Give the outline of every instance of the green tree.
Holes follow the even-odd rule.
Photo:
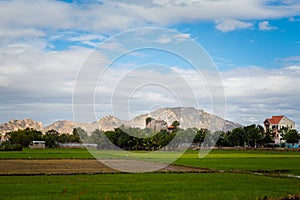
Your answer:
[[[146,124],[147,127],[148,124],[149,123],[153,120],[155,120],[153,118],[149,117],[148,116],[145,120]]]
[[[92,143],[96,143],[97,145],[97,149],[100,150],[108,149],[110,147],[109,142],[105,134],[102,130],[98,129],[94,130],[91,134],[90,138],[91,138]]]
[[[238,146],[242,145],[246,141],[246,137],[244,128],[240,127],[233,129],[227,138],[228,139],[230,144],[234,146]]]
[[[280,142],[281,144],[281,140],[284,139],[284,135],[286,135],[289,131],[290,129],[287,127],[283,127],[285,126],[281,127],[279,131],[280,138]]]
[[[69,134],[63,133],[64,134],[60,134],[58,137],[58,142],[63,143],[67,143],[71,141],[70,136]]]
[[[285,138],[286,142],[291,143],[294,145],[294,143],[298,143],[299,139],[299,134],[297,130],[293,129],[291,130],[289,130],[284,136],[284,140]]]
[[[38,131],[34,129],[29,128],[25,128],[27,129],[15,131],[7,133],[6,132],[6,136],[11,143],[14,144],[19,144],[23,146],[24,147],[28,147],[31,142],[35,140],[42,140],[42,132]]]
[[[172,126],[176,127],[174,128],[176,129],[180,126],[180,122],[176,120],[172,122]]]
[[[81,139],[80,138],[80,134],[85,134],[83,133],[84,131],[85,130],[81,131],[83,129],[79,128],[73,128],[73,131],[71,137],[70,135],[71,140],[70,138],[71,141],[69,142],[82,143]]]
[[[225,143],[226,145],[225,137],[225,133],[222,131],[218,131],[215,133],[219,135],[216,145],[217,144],[218,147],[223,147],[224,145]]]
[[[20,144],[13,144],[9,141],[2,141],[4,142],[0,142],[0,151],[22,151],[22,145]]]
[[[197,132],[195,137],[193,141],[195,143],[201,143],[203,142],[206,135],[210,133],[211,132],[207,129],[199,129]]]
[[[58,147],[58,143],[59,137],[60,134],[55,130],[51,129],[53,130],[48,130],[43,137],[44,141],[45,141],[45,145],[50,148],[53,148]]]
[[[84,142],[88,142],[89,138],[89,137],[86,131],[80,127],[76,127],[78,128],[73,129],[73,136],[77,137],[78,136],[79,136],[79,140],[78,137],[76,140],[75,138],[76,142],[80,142],[78,143]],[[75,136],[74,134],[75,132]]]
[[[270,143],[274,143],[274,137],[272,133],[271,134],[271,130],[269,130],[264,134],[263,139],[264,146],[265,144],[266,146]]]
[[[251,124],[253,125],[245,126],[244,129],[245,134],[247,141],[248,146],[255,147],[257,147],[258,144],[262,144],[263,138],[262,127],[260,126],[255,125],[257,124]]]

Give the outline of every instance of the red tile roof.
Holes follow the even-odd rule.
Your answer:
[[[272,124],[278,124],[284,116],[271,116],[273,117],[267,120]]]

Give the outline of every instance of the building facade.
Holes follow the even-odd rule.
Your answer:
[[[153,118],[150,118],[152,119],[147,122],[146,123],[146,128],[150,128],[156,131],[166,130],[167,128],[167,124],[164,120],[160,119],[157,120]]]
[[[272,118],[269,118],[265,119],[264,124],[265,128],[265,132],[271,132],[273,135],[275,139],[275,143],[277,144],[281,143],[281,142],[283,135],[281,135],[281,133],[284,134],[285,132],[280,130],[286,129],[287,130],[295,129],[295,122],[294,122],[285,116],[283,115],[279,116],[272,116]]]

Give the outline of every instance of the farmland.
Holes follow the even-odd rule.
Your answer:
[[[148,173],[146,174],[115,174],[81,175],[71,175],[33,176],[25,176],[1,177],[0,181],[1,187],[1,198],[4,199],[96,199],[253,199],[262,198],[265,196],[280,197],[299,192],[300,184],[299,180],[295,179],[266,177],[246,174],[219,173]]]
[[[0,152],[0,163],[10,163],[11,170],[15,166],[25,166],[33,171],[23,169],[17,168],[17,175],[1,176],[0,183],[1,199],[59,199],[63,198],[68,199],[257,199],[266,197],[281,197],[300,193],[300,180],[289,176],[294,175],[300,175],[300,152],[294,151],[273,151],[251,150],[214,150],[204,158],[198,159],[198,151],[188,151],[172,164],[173,169],[166,172],[135,174],[119,173],[104,166],[94,160],[92,155],[85,149],[25,149],[20,152]],[[197,170],[189,171],[189,166]],[[173,156],[169,153],[164,156]],[[2,166],[2,175],[5,170]],[[30,176],[25,174],[29,171]],[[61,165],[63,170],[59,171]],[[49,175],[39,175],[44,173]]]
[[[41,149],[34,149],[24,148],[23,151],[9,151],[11,152],[0,151],[0,159],[52,159],[56,158],[60,159],[64,158],[73,159],[91,159],[95,158],[85,149],[81,148],[75,149],[77,148],[69,149],[65,148]]]
[[[241,170],[245,171],[254,170],[289,170],[298,175],[300,175],[300,151],[276,151],[254,150],[212,150],[205,158],[199,159],[198,156],[199,151],[189,150],[178,159],[173,164],[220,170]],[[22,152],[0,152],[0,159],[94,159],[93,155],[98,155],[96,150],[91,150],[92,154],[85,149],[80,148],[76,149],[29,149],[25,148]],[[110,155],[108,150],[107,152],[99,154],[99,158]],[[169,157],[173,157],[172,153],[167,153],[162,156]],[[143,151],[139,153],[143,156]],[[109,158],[108,156],[103,158]]]
[[[174,163],[181,165],[192,166],[215,169],[220,170],[231,170],[254,171],[281,171],[279,170],[286,171],[300,176],[300,152],[294,151],[289,152],[271,151],[261,151],[257,150],[243,151],[236,151],[238,150],[230,151],[215,150],[202,159],[198,159],[198,152],[191,151],[186,153],[179,159]]]

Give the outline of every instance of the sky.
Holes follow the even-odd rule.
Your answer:
[[[74,102],[85,103],[76,99],[88,99],[83,89],[77,90],[81,85],[93,80],[88,91],[93,91],[94,113],[89,113],[89,120],[96,120],[107,115],[113,115],[125,119],[163,107],[191,106],[213,112],[212,99],[214,93],[210,86],[221,80],[225,99],[225,118],[245,125],[254,123],[259,124],[273,115],[284,115],[296,122],[296,127],[300,127],[300,2],[296,0],[167,0],[129,1],[109,0],[78,1],[14,0],[0,0],[0,124],[13,119],[30,118],[47,125],[57,120],[74,120]],[[170,44],[174,49],[184,41],[190,41],[198,44],[215,65],[219,77],[207,77],[203,71],[198,71],[188,62],[178,55],[156,49],[141,49],[125,53],[133,45],[145,45],[144,40],[159,44]],[[89,73],[82,76],[84,69],[89,63],[98,64]],[[161,28],[161,32],[152,37],[148,32],[149,27]],[[185,49],[189,55],[203,55],[197,49]],[[115,60],[109,60],[118,52],[124,53]],[[125,35],[132,30],[138,31],[140,35]]]

